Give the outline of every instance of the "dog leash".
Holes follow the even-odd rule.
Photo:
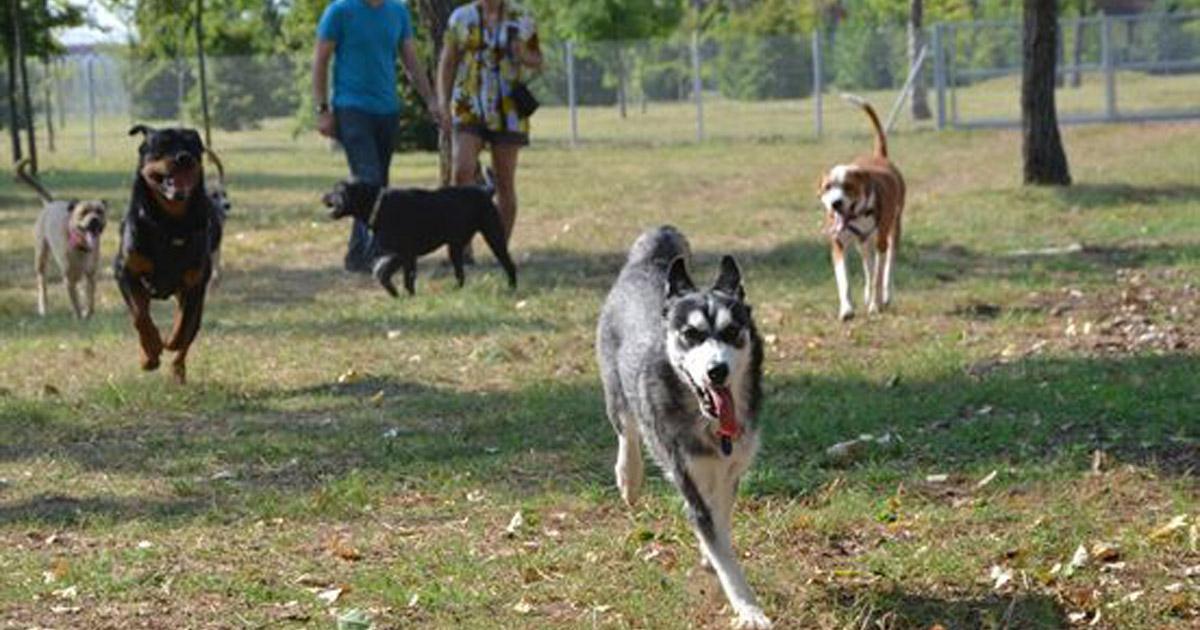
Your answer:
[[[381,187],[381,188],[373,205],[372,211],[368,219],[367,225],[370,229],[375,230],[378,217],[382,204],[383,199],[387,191],[387,187]]]

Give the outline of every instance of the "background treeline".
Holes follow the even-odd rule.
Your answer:
[[[905,29],[911,0],[523,0],[538,18],[548,66],[536,86],[545,103],[566,101],[564,42],[573,41],[578,102],[583,105],[617,105],[623,113],[652,101],[688,99],[692,94],[691,50],[694,33],[698,33],[704,89],[732,99],[755,100],[806,97],[813,87],[812,36],[821,37],[825,83],[846,90],[893,88],[903,82],[908,66]],[[298,130],[311,123],[309,63],[317,21],[329,0],[99,0],[131,26],[137,40],[105,52],[121,56],[135,117],[156,120],[199,119],[196,52],[196,15],[203,7],[203,39],[208,56],[209,101],[213,124],[228,131],[252,128],[268,117],[295,116]],[[948,35],[958,51],[955,61],[959,68],[1004,68],[1020,66],[1020,29],[993,25],[955,30]],[[1152,60],[1196,58],[1200,21],[1164,21],[1122,35],[1122,55]],[[28,57],[49,61],[62,52],[47,35],[51,27],[80,23],[82,15],[63,0],[21,0]],[[1016,0],[923,0],[924,23],[1020,19],[1020,3]],[[1107,4],[1138,5],[1146,12],[1200,11],[1200,0],[1157,0],[1110,2],[1103,0],[1060,0],[1062,18],[1097,15]],[[1099,56],[1099,31],[1094,26],[1064,33],[1065,62],[1095,63]],[[420,43],[432,70],[434,48],[421,7],[464,4],[461,0],[412,2]],[[405,142],[426,145],[434,138],[415,107],[405,129]],[[0,11],[6,66],[0,68],[11,78],[11,10]]]

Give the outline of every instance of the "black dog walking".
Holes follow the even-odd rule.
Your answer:
[[[330,217],[334,219],[350,216],[363,220],[374,233],[374,241],[381,253],[374,265],[373,273],[385,289],[395,298],[399,294],[391,279],[396,271],[404,268],[404,287],[410,295],[415,294],[416,259],[446,244],[459,286],[464,284],[464,249],[475,234],[480,232],[508,276],[510,287],[515,288],[517,282],[515,266],[509,255],[503,227],[489,188],[472,186],[450,187],[437,190],[382,188],[368,182],[349,180],[338,183],[333,191],[323,196],[324,205],[331,209]]]

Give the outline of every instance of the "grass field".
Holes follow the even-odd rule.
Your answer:
[[[59,286],[51,287],[51,317],[35,317],[30,231],[36,209],[29,191],[0,183],[0,628],[328,627],[355,608],[383,627],[726,627],[730,618],[714,581],[702,570],[677,498],[656,475],[637,510],[626,510],[612,485],[615,438],[605,419],[592,352],[594,316],[631,240],[644,228],[670,221],[691,236],[699,276],[712,277],[719,254],[737,255],[767,348],[763,453],[741,493],[735,536],[745,568],[769,615],[785,628],[948,628],[1190,628],[1200,624],[1200,353],[1200,125],[1095,126],[1064,131],[1076,185],[1060,190],[1019,187],[1019,136],[1009,132],[896,134],[891,146],[911,189],[893,313],[841,324],[813,191],[819,170],[867,147],[865,134],[810,141],[532,148],[522,155],[522,209],[513,245],[522,285],[511,293],[487,254],[458,291],[440,255],[424,260],[415,299],[390,300],[372,281],[339,270],[348,225],[325,221],[317,196],[345,170],[341,157],[310,136],[293,139],[282,122],[254,134],[218,135],[235,207],[226,235],[227,277],[210,301],[185,388],[137,369],[136,340],[106,269],[96,318],[75,323]],[[48,155],[43,179],[61,195],[103,195],[121,212],[135,144],[124,138],[102,143],[100,160]],[[394,183],[423,185],[435,180],[435,157],[403,154],[393,168]],[[864,433],[898,438],[846,462],[827,458],[826,448]],[[117,246],[116,216],[103,240],[106,260]],[[1081,545],[1092,557],[1071,564]],[[516,512],[525,524],[506,532]]]

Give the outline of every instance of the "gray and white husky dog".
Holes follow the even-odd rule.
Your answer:
[[[683,498],[706,565],[714,570],[736,615],[733,625],[738,628],[767,628],[772,624],[757,603],[738,562],[731,542],[731,519],[738,483],[752,462],[760,443],[756,417],[760,406],[763,351],[745,296],[739,268],[732,257],[723,257],[718,278],[710,290],[697,289],[686,271],[690,250],[686,237],[670,226],[647,231],[637,239],[603,307],[598,324],[596,346],[608,417],[619,436],[615,476],[623,499],[632,506],[637,500],[643,478],[642,443]]]

